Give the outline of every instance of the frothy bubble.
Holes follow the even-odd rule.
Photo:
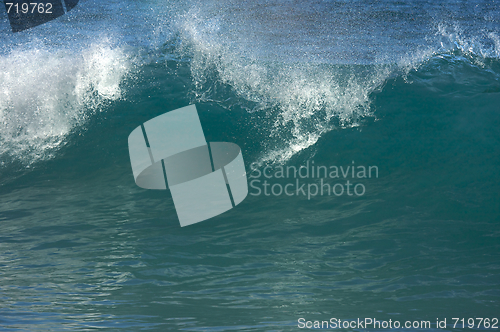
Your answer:
[[[92,113],[98,111],[103,102],[120,98],[121,94],[120,83],[130,68],[130,62],[121,48],[113,46],[108,40],[103,40],[79,51],[72,51],[52,48],[16,47],[8,53],[0,56],[0,157],[17,159],[28,166],[39,160],[51,158],[56,150],[64,143],[64,137],[76,126],[85,122]]]

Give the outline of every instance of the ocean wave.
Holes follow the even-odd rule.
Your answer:
[[[382,54],[370,55],[371,62],[347,59],[335,51],[340,45],[333,45],[331,54],[325,55],[327,48],[310,53],[311,40],[335,40],[326,29],[335,26],[335,22],[320,26],[326,30],[309,30],[294,23],[294,36],[283,35],[285,29],[278,29],[279,34],[258,34],[252,30],[257,24],[259,33],[269,24],[274,26],[265,12],[280,9],[272,6],[257,9],[252,3],[237,3],[229,0],[222,3],[192,1],[177,10],[174,5],[163,6],[134,4],[130,12],[124,13],[105,30],[114,38],[90,44],[87,39],[79,42],[78,50],[70,51],[59,43],[48,47],[34,41],[13,47],[11,51],[0,55],[0,155],[4,164],[8,158],[16,158],[28,166],[39,160],[51,158],[60,146],[65,144],[68,133],[82,125],[95,113],[102,110],[105,102],[117,100],[125,93],[121,84],[133,66],[161,62],[189,63],[190,76],[182,78],[187,82],[186,94],[191,93],[193,102],[214,102],[229,110],[238,106],[258,118],[262,163],[284,163],[295,155],[312,147],[329,131],[359,126],[365,118],[377,116],[371,106],[374,93],[383,87],[389,79],[401,76],[410,84],[419,76],[413,73],[438,65],[437,61],[466,61],[479,68],[497,73],[500,43],[497,31],[486,30],[470,32],[461,29],[459,24],[439,23],[427,37],[427,42],[402,54],[400,46],[394,46],[394,54],[389,58]],[[112,5],[101,4],[98,8],[100,15],[91,29],[93,35],[107,24],[114,10]],[[83,19],[76,22],[80,33],[89,25],[87,21],[92,13],[88,6],[79,12]],[[278,12],[270,15],[282,21],[290,15],[304,18],[303,24],[309,24],[308,15]],[[380,39],[374,50],[393,41]],[[248,10],[252,14],[245,22],[239,21]],[[369,45],[354,44],[350,48],[366,49]],[[64,35],[66,30],[59,28],[56,33]],[[371,21],[376,26],[387,23]],[[169,68],[162,74],[172,75]]]
[[[78,51],[74,51],[58,48],[23,46],[13,48],[10,53],[0,56],[0,155],[3,162],[10,159],[21,161],[26,167],[38,161],[51,158],[60,146],[64,144],[64,138],[76,126],[82,125],[94,112],[98,112],[103,102],[116,100],[122,96],[120,84],[131,68],[131,63],[122,48],[114,46],[109,40],[102,40]]]
[[[229,86],[237,98],[230,98],[238,102],[239,98],[245,101],[244,108],[248,108],[250,112],[266,112],[269,122],[260,124],[268,127],[267,140],[263,143],[268,151],[261,157],[261,162],[284,162],[296,153],[314,145],[323,134],[335,128],[356,126],[361,118],[371,115],[369,94],[385,81],[389,73],[387,66],[337,65],[318,63],[261,61],[248,49],[235,47],[233,43],[221,32],[220,22],[216,19],[207,19],[198,9],[193,9],[184,16],[180,23],[181,38],[184,46],[180,51],[188,53],[193,84],[195,100],[200,102],[213,101],[219,102],[229,109],[236,105],[225,102],[226,96],[217,95],[225,89],[217,87],[221,85]]]
[[[490,71],[497,72],[496,65],[500,52],[498,35],[493,31],[484,31],[480,34],[469,36],[455,24],[437,24],[435,32],[429,35],[428,43],[399,57],[397,61],[390,63],[377,61],[369,65],[343,64],[330,63],[331,59],[323,63],[292,61],[271,61],[259,59],[244,37],[235,43],[234,36],[228,37],[227,24],[219,17],[208,19],[197,7],[185,14],[179,25],[182,42],[181,50],[190,60],[194,99],[199,102],[216,102],[228,109],[236,106],[263,114],[260,125],[266,128],[264,150],[260,159],[260,163],[284,163],[296,154],[311,147],[326,133],[334,129],[358,126],[365,117],[375,115],[371,107],[372,94],[383,86],[391,78],[403,76],[407,83],[412,83],[411,75],[427,66],[426,70],[445,70],[437,60],[445,60],[444,66],[460,75],[459,71],[468,69],[452,67],[454,62],[467,61],[472,66],[478,66],[486,72]],[[229,89],[234,96],[227,95]]]

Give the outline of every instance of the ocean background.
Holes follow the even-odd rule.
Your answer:
[[[500,0],[439,1],[297,0],[218,1],[82,0],[74,10],[51,22],[20,33],[12,33],[4,10],[0,16],[0,331],[118,330],[189,331],[298,331],[297,320],[352,319],[370,317],[380,320],[431,320],[448,318],[448,332],[453,330],[451,318],[500,317]],[[362,181],[366,188],[365,196],[248,196],[239,206],[217,217],[181,229],[169,191],[144,190],[134,184],[126,140],[133,129],[155,116],[196,103],[207,140],[233,142],[241,147],[248,173],[253,162],[262,167],[300,166],[312,161],[321,166],[377,165],[380,176]]]

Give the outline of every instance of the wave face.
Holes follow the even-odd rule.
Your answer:
[[[78,6],[60,18],[24,32],[12,34],[6,17],[0,17],[0,289],[0,327],[30,330],[140,329],[205,331],[296,331],[297,319],[320,320],[374,317],[380,320],[431,320],[458,317],[498,317],[499,282],[500,120],[500,4],[496,1],[357,1],[113,1],[81,0]],[[134,185],[126,141],[131,131],[153,117],[196,102],[207,141],[234,142],[241,147],[249,175],[272,174],[271,179],[260,177],[243,203],[219,217],[180,229],[170,192],[146,191]],[[293,195],[255,194],[265,180],[281,187],[296,181],[307,185],[362,183],[364,195]],[[339,178],[280,178],[274,175],[281,168],[299,169],[306,166],[338,167]],[[376,166],[376,176],[360,179],[357,172],[363,167]]]

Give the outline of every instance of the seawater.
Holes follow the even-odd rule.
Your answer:
[[[81,1],[75,9],[56,20],[21,33],[11,33],[6,14],[0,18],[0,328],[4,330],[46,331],[106,329],[176,331],[298,331],[299,320],[365,319],[433,322],[447,318],[445,330],[455,330],[452,318],[499,318],[500,280],[500,1],[301,1]],[[377,166],[378,177],[349,179],[366,187],[364,195],[250,195],[235,208],[215,218],[188,227],[180,228],[170,192],[139,189],[133,181],[126,138],[134,128],[157,115],[196,103],[207,141],[234,142],[241,147],[249,177],[254,169],[273,174],[281,167],[322,166]],[[340,179],[309,177],[300,180],[309,185],[345,180],[340,173]],[[296,178],[274,179],[283,187]]]

